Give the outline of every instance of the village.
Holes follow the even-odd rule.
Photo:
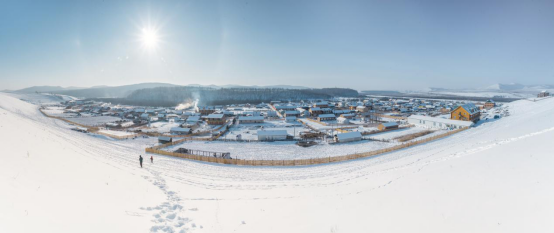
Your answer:
[[[379,98],[361,97],[363,98],[336,98],[328,100],[309,100],[297,102],[275,100],[269,103],[202,106],[194,106],[185,109],[126,106],[87,100],[72,100],[53,105],[43,106],[41,111],[48,116],[62,119],[73,125],[73,130],[118,140],[132,140],[140,137],[156,139],[150,145],[171,152],[232,159],[263,160],[317,158],[338,156],[373,151],[425,139],[455,130],[459,130],[477,126],[480,122],[496,120],[509,114],[509,110],[491,100],[484,102],[390,98],[385,97]],[[550,95],[548,93],[540,93],[538,97]]]

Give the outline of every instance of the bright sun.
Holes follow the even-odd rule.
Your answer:
[[[154,50],[157,48],[159,41],[159,37],[156,30],[151,28],[143,28],[142,31],[141,37],[141,41],[144,47],[149,50]]]

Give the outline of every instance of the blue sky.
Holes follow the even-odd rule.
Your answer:
[[[0,1],[0,89],[16,89],[37,85],[83,86],[106,85],[120,85],[145,82],[165,82],[177,84],[217,84],[268,85],[283,84],[316,87],[351,87],[359,90],[374,89],[420,89],[428,87],[462,88],[487,86],[495,83],[554,84],[554,1],[301,1],[208,1]],[[141,30],[146,27],[155,28],[159,41],[155,49],[145,49],[141,37]]]

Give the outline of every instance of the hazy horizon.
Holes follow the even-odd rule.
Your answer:
[[[0,90],[15,90],[33,86],[67,86],[86,87],[103,85],[114,86],[151,82],[169,83],[179,85],[195,84],[206,85],[288,85],[318,88],[327,87],[341,87],[362,90],[418,90],[431,87],[452,88],[476,88],[489,86],[497,83],[550,84],[554,76],[554,48],[550,45],[554,34],[554,16],[548,9],[554,9],[554,1],[517,2],[513,1],[492,2],[470,1],[459,2],[429,1],[418,2],[408,1],[385,2],[379,1],[154,1],[111,2],[81,1],[5,1],[0,16]]]
[[[153,84],[157,83],[166,84],[170,84],[178,86],[193,86],[197,85],[204,86],[217,86],[221,87],[238,86],[252,87],[255,86],[265,87],[282,86],[300,87],[311,88],[348,88],[353,89],[359,91],[421,91],[432,88],[442,88],[452,90],[482,90],[497,84],[493,84],[486,86],[463,88],[446,88],[438,86],[428,87],[424,88],[402,89],[395,89],[391,88],[387,89],[371,88],[363,89],[365,88],[360,88],[344,86],[326,86],[318,87],[295,85],[284,84],[264,85],[252,85],[230,84],[198,84],[194,83],[188,84],[163,83],[159,82],[145,82],[143,83],[131,83],[119,85],[106,85],[84,86],[74,86],[52,85],[32,85],[17,89],[4,89],[0,90],[1,91],[16,91],[28,88],[39,87],[60,87],[68,89],[81,89],[94,88],[111,87],[126,86],[142,84]],[[534,86],[543,85],[554,86],[549,83],[531,84],[513,83],[501,83],[504,84],[520,84],[526,86]]]

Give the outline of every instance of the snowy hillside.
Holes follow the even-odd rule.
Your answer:
[[[512,115],[501,119],[482,123],[477,127],[444,139],[377,157],[333,164],[304,167],[242,167],[210,164],[154,155],[154,163],[146,162],[142,170],[138,165],[138,154],[144,155],[144,146],[155,144],[155,139],[116,141],[71,131],[66,123],[43,117],[36,106],[0,92],[0,144],[4,150],[0,167],[0,232],[257,232],[531,232],[554,232],[554,202],[551,198],[554,194],[554,148],[552,144],[554,137],[554,97],[535,102],[523,100],[507,104]],[[34,95],[29,102],[41,103],[48,102]]]

